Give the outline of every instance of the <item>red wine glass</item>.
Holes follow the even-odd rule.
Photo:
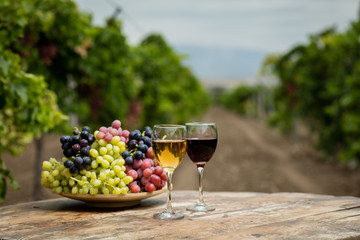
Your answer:
[[[187,135],[186,139],[187,143],[187,147],[186,150],[189,157],[195,164],[197,168],[199,176],[199,199],[195,205],[187,208],[188,211],[203,212],[212,211],[216,208],[206,205],[203,199],[203,173],[205,165],[211,158],[216,150],[218,135],[216,125],[215,123],[202,123],[196,122],[194,123],[186,123]]]

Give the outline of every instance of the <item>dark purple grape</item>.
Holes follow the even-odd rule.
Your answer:
[[[60,139],[60,142],[63,144],[67,143],[69,141],[70,137],[71,136],[64,135],[66,136],[62,136]]]
[[[89,146],[88,145],[88,140],[84,139],[81,139],[80,142],[80,146],[83,147]]]
[[[150,130],[146,130],[144,135],[147,137],[151,138],[152,132],[151,128]]]
[[[81,147],[80,146],[79,144],[75,144],[72,146],[72,150],[77,153],[78,152],[79,152]]]
[[[91,131],[90,127],[86,126],[85,125],[82,129],[82,133],[84,131],[86,131],[90,133]]]
[[[75,157],[74,160],[74,164],[78,167],[82,166],[84,161],[83,162],[83,158],[79,157]]]
[[[125,159],[125,164],[128,165],[132,165],[133,163],[133,158],[130,156]]]
[[[89,132],[87,131],[82,131],[80,135],[80,136],[82,139],[86,139],[87,140],[89,136]]]
[[[145,126],[143,130],[146,131],[152,131],[152,128],[149,126]]]
[[[145,155],[143,155],[145,154],[140,151],[136,151],[133,156],[133,158],[138,160],[143,159]]]
[[[64,149],[63,153],[65,157],[69,158],[73,156],[73,150],[70,148],[66,149]]]
[[[131,131],[129,135],[129,138],[130,140],[134,139],[135,133],[134,131]]]
[[[81,148],[80,153],[82,156],[88,156],[89,155],[90,147],[91,146],[89,146]]]
[[[141,140],[142,135],[140,131],[138,130],[134,130],[135,134],[134,133],[134,138],[132,139],[135,139],[139,141],[140,140]]]
[[[141,139],[139,142],[138,140],[138,145],[143,145],[144,143],[143,139],[142,141]]]
[[[90,134],[89,135],[88,140],[88,144],[91,145],[95,140],[95,139],[94,135]]]
[[[63,150],[67,150],[67,149],[71,148],[71,143],[69,142],[65,142],[67,143],[62,144],[62,148]]]
[[[149,147],[151,147],[151,138],[147,136],[144,136],[143,141],[144,141],[144,145],[145,144]]]
[[[88,156],[84,156],[86,157],[83,157],[83,165],[86,165],[84,166],[89,165],[91,164],[91,160]]]
[[[142,153],[146,153],[148,149],[148,146],[144,144],[139,144],[137,148],[139,152],[140,150]]]
[[[137,144],[137,140],[134,139],[132,140],[128,143],[128,146],[129,150],[135,149]]]
[[[129,151],[125,151],[122,153],[122,157],[125,159],[130,156],[130,152]]]
[[[70,160],[66,160],[64,163],[64,165],[66,168],[70,168],[73,164],[74,163]]]
[[[71,137],[71,143],[72,145],[77,144],[79,144],[81,138],[78,136],[75,136]]]
[[[69,169],[70,173],[72,174],[76,174],[78,172],[78,168],[74,165],[72,165]]]
[[[79,135],[79,130],[78,129],[74,129],[73,131],[73,135]]]

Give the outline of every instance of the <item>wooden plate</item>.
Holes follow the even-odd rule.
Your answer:
[[[139,205],[142,199],[149,198],[158,195],[167,191],[164,187],[163,189],[159,190],[149,193],[150,192],[134,193],[129,193],[124,195],[122,194],[95,194],[97,195],[83,194],[60,193],[62,196],[73,199],[83,201],[89,206],[96,207],[127,207],[132,206]]]

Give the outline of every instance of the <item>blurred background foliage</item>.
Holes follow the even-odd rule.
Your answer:
[[[101,27],[92,25],[91,15],[80,12],[74,2],[70,0],[2,0],[0,6],[0,156],[6,151],[17,155],[24,146],[34,138],[51,131],[64,132],[69,130],[75,121],[79,125],[87,125],[98,128],[102,125],[108,126],[114,119],[120,119],[123,123],[124,128],[130,129],[161,122],[176,123],[183,123],[204,112],[210,103],[210,97],[198,80],[182,62],[182,57],[173,50],[160,35],[147,36],[139,46],[129,46],[122,31],[121,22],[114,18],[109,18],[105,26]],[[6,192],[6,179],[9,178],[13,187],[17,187],[11,173],[0,158],[0,203]]]
[[[287,133],[294,131],[295,124],[299,121],[311,130],[316,140],[316,147],[321,150],[328,156],[332,156],[344,162],[354,162],[360,164],[360,43],[360,23],[359,16],[357,21],[352,22],[345,32],[337,32],[335,28],[330,28],[310,36],[306,44],[296,46],[284,54],[268,56],[265,60],[259,78],[276,78],[278,82],[274,85],[270,84],[261,84],[253,86],[241,86],[234,90],[221,95],[220,101],[224,106],[244,115],[249,114],[253,116],[259,116],[257,109],[261,109],[270,125],[278,127],[282,132]]]

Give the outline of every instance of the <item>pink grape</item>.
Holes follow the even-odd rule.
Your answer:
[[[153,175],[155,174],[151,175],[150,180],[155,186],[160,186],[161,184],[161,178],[157,175]]]
[[[148,158],[154,159],[155,157],[153,152],[152,147],[149,147],[147,151],[146,156]]]
[[[129,182],[128,187],[130,187],[135,184],[138,184],[136,183],[138,182],[134,181],[130,183]]]
[[[154,172],[156,175],[161,176],[161,175],[163,172],[164,171],[162,167],[160,166],[156,166]]]
[[[113,128],[108,132],[111,134],[113,135],[111,136],[117,136],[118,134],[118,130],[114,128]]]
[[[161,184],[162,188],[166,186],[166,181],[162,180],[162,186]]]
[[[135,184],[130,187],[130,191],[133,193],[139,193],[141,189],[139,185]]]
[[[113,137],[112,134],[109,133],[105,134],[105,138],[104,136],[105,141],[110,142],[111,141]]]
[[[151,176],[153,172],[150,168],[145,168],[147,169],[143,170],[143,176],[147,178],[151,178],[149,177]]]
[[[127,143],[126,139],[122,136],[121,135],[120,139],[122,142],[126,142]]]
[[[132,166],[126,165],[126,173],[133,169]]]
[[[99,131],[105,133],[109,132],[108,131],[106,127],[105,126],[101,126],[103,127],[100,127]]]
[[[118,120],[114,120],[112,123],[112,127],[116,129],[119,129],[121,126],[121,122]]]
[[[160,178],[164,181],[168,180],[167,179],[167,176],[165,171],[163,171],[163,172],[160,176]]]
[[[122,136],[125,138],[129,138],[129,134],[131,133],[127,130],[123,130],[122,132]]]
[[[143,177],[142,176],[141,181],[142,185],[146,186],[149,182],[150,184],[150,179]]]
[[[138,176],[138,178],[142,178],[143,176],[143,172],[142,168],[140,168],[137,170]]]
[[[96,136],[98,140],[99,139],[103,139],[105,137],[105,133],[104,133],[100,131],[99,131]]]
[[[148,168],[151,168],[153,165],[153,161],[150,159],[144,159],[142,163],[142,169],[144,170]]]
[[[142,160],[140,160],[134,159],[133,166],[133,168],[137,170],[137,169],[141,168],[142,164]]]
[[[148,183],[145,187],[146,191],[151,192],[155,191],[156,189],[155,185],[151,183]]]
[[[122,129],[120,127],[117,131],[117,136],[121,137],[122,135]]]
[[[137,179],[138,175],[137,171],[133,169],[127,172],[128,177],[129,176],[131,176],[134,180]]]

